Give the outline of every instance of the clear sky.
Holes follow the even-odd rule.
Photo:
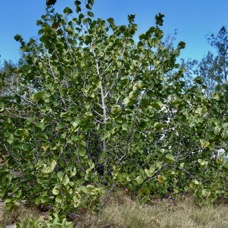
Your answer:
[[[228,0],[95,0],[94,10],[95,16],[104,18],[113,17],[118,25],[126,23],[128,14],[136,14],[136,22],[139,27],[139,34],[146,31],[150,26],[154,25],[154,17],[158,12],[165,14],[165,20],[163,28],[165,35],[174,34],[175,28],[177,31],[176,42],[183,41],[187,44],[186,49],[182,52],[181,57],[186,58],[200,59],[207,54],[208,50],[214,50],[208,44],[206,38],[206,34],[215,33],[216,35],[222,26],[228,27]],[[45,4],[46,0],[0,0],[0,60],[9,59],[15,62],[20,58],[19,44],[13,38],[15,34],[20,34],[26,41],[31,37],[36,37],[38,28],[35,23],[45,12]],[[55,7],[58,12],[61,12],[64,7],[69,6],[73,7],[74,0],[57,0]]]

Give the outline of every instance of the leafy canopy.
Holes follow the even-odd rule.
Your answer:
[[[82,1],[75,1],[75,10],[66,7],[62,14],[56,13],[53,7],[49,6],[46,13],[36,22],[39,27],[39,41],[31,39],[26,43],[19,34],[14,38],[21,43],[23,64],[15,70],[19,82],[16,88],[10,88],[13,94],[10,100],[0,96],[1,115],[0,141],[1,145],[0,196],[8,206],[23,199],[34,202],[38,205],[52,205],[52,221],[62,220],[70,212],[82,207],[89,207],[95,210],[99,205],[99,198],[104,192],[104,188],[123,187],[145,199],[153,195],[162,196],[171,192],[194,192],[200,200],[210,202],[225,194],[225,174],[228,166],[222,158],[210,159],[216,149],[225,148],[228,132],[225,97],[222,91],[215,92],[211,98],[205,97],[202,91],[203,85],[197,78],[193,86],[184,91],[183,69],[175,62],[185,44],[181,41],[176,48],[166,47],[163,41],[164,35],[162,29],[164,15],[158,14],[155,18],[156,24],[140,35],[137,43],[135,37],[137,29],[134,15],[128,15],[128,25],[117,25],[113,18],[103,19],[94,17],[92,9],[94,1],[86,1],[86,11],[82,11]]]

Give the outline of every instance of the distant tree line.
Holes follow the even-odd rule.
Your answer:
[[[208,50],[208,54],[199,61],[195,60],[183,60],[183,64],[186,70],[185,75],[185,79],[187,86],[192,85],[193,77],[199,76],[203,79],[205,87],[205,94],[210,97],[210,93],[215,91],[217,85],[223,85],[225,90],[227,91],[228,71],[228,32],[226,27],[222,26],[217,35],[211,34],[207,36],[207,40],[211,46],[216,49],[216,54]]]

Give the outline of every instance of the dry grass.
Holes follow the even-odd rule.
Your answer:
[[[195,227],[204,228],[224,228],[228,227],[228,206],[227,202],[222,202],[210,207],[199,208],[190,197],[173,200],[171,199],[157,200],[148,205],[141,205],[132,200],[125,194],[121,192],[111,193],[105,195],[102,201],[102,210],[97,214],[93,214],[89,211],[76,215],[73,214],[75,227],[80,228],[90,228],[88,227],[97,228],[151,228],[156,227],[163,228],[197,228]],[[9,214],[4,213],[3,219],[0,223],[3,227],[7,224],[12,224],[19,220],[26,221],[26,218],[32,217],[33,218],[37,218],[44,215],[40,212],[34,209],[28,209],[22,206],[17,207]]]
[[[98,215],[91,218],[90,222],[79,227],[108,228],[149,228],[153,227],[176,228],[193,228],[197,227],[214,228],[224,228],[228,227],[228,205],[224,203],[208,207],[200,208],[189,198],[183,198],[175,201],[170,199],[157,201],[150,205],[140,205],[130,199],[124,194],[117,193],[109,198],[106,202],[103,209]]]
[[[29,218],[37,219],[40,218],[45,218],[45,214],[39,211],[35,208],[30,207],[26,207],[22,204],[14,206],[10,212],[3,209],[3,207],[0,207],[0,215],[1,213],[0,220],[0,227],[6,227],[16,223],[20,221],[21,222],[23,222],[23,224],[26,228],[27,227],[26,224]]]

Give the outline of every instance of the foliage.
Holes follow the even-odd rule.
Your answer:
[[[134,15],[128,15],[128,25],[116,25],[113,17],[106,20],[99,18],[95,19],[92,10],[93,0],[88,0],[85,6],[87,10],[82,13],[80,1],[75,1],[76,17],[69,7],[65,8],[63,14],[55,13],[53,6],[48,7],[46,12],[37,23],[40,27],[38,43],[33,38],[26,43],[19,34],[14,38],[21,43],[23,64],[15,70],[19,81],[13,97],[9,100],[0,97],[1,116],[0,141],[1,145],[0,196],[8,207],[21,200],[27,200],[40,205],[52,205],[52,218],[64,219],[69,212],[85,207],[95,210],[99,207],[99,198],[104,192],[104,188],[123,187],[145,199],[152,195],[162,196],[174,192],[194,192],[201,201],[212,202],[219,196],[225,197],[225,186],[227,175],[227,163],[221,158],[211,159],[217,149],[224,148],[226,151],[228,138],[227,99],[222,88],[218,88],[211,98],[207,98],[202,91],[204,87],[200,78],[196,78],[193,86],[184,91],[183,70],[175,61],[186,44],[180,42],[176,49],[164,46],[162,26],[164,15],[159,14],[155,17],[156,25],[151,27],[148,31],[140,35],[137,43],[134,38],[137,28]]]

